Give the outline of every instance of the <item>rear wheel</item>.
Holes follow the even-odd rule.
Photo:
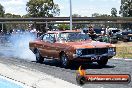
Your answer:
[[[101,66],[106,66],[107,62],[108,62],[108,58],[103,58],[100,60],[96,62]]]
[[[43,63],[44,59],[41,55],[37,49],[35,53],[36,57],[36,62],[39,63]]]
[[[62,53],[60,60],[61,58],[61,63],[62,67],[66,68],[69,67],[70,63],[70,60],[69,62],[68,58],[64,52],[63,55]]]

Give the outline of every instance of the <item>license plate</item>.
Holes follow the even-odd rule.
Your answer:
[[[95,56],[90,59],[92,60],[100,60],[100,57],[99,56]]]

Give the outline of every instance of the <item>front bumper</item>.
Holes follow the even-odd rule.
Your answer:
[[[112,57],[116,55],[116,52],[109,52],[111,53],[107,53],[99,55],[94,54],[86,55],[81,55],[73,54],[73,58],[76,59],[80,59],[93,60],[97,61],[98,60],[104,59],[104,58],[101,57],[109,57],[107,58],[106,59],[107,59],[110,57]]]

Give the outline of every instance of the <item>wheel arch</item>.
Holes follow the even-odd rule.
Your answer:
[[[61,59],[61,55],[65,53],[66,55],[65,51],[61,51],[59,54],[59,59]]]
[[[35,54],[36,53],[38,49],[36,48],[34,48],[33,53]]]

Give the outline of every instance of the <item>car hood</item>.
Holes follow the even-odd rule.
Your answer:
[[[65,44],[73,47],[77,49],[82,48],[102,48],[111,47],[115,47],[113,44],[102,42],[89,40],[87,41],[73,42],[68,42]]]

